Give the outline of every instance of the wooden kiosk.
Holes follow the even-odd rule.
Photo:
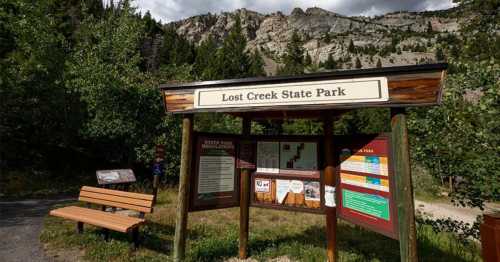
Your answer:
[[[174,261],[184,260],[188,212],[239,206],[240,214],[239,256],[246,259],[249,227],[249,207],[276,208],[324,214],[326,218],[327,250],[328,261],[336,261],[336,229],[338,217],[399,240],[401,261],[417,261],[416,233],[405,107],[440,105],[443,83],[446,74],[447,64],[420,65],[343,71],[284,77],[280,76],[199,82],[161,86],[166,112],[183,115],[180,178],[174,245]],[[333,137],[333,119],[348,110],[368,107],[391,107],[391,133],[369,137]],[[324,135],[314,137],[274,137],[252,136],[250,129],[252,119],[288,119],[309,118],[323,121]],[[222,112],[243,118],[242,135],[232,135],[197,133],[193,132],[193,115],[200,112]]]

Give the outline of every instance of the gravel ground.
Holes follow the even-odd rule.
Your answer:
[[[70,199],[61,199],[53,200],[34,200],[12,201],[0,201],[0,260],[4,262],[9,262],[20,261],[24,262],[29,261],[52,261],[49,257],[45,256],[41,245],[39,241],[39,237],[43,224],[44,217],[48,214],[49,209],[52,205],[72,200]]]
[[[477,216],[485,213],[500,212],[500,204],[487,203],[484,211],[482,211],[478,208],[467,208],[455,206],[451,203],[447,202],[426,202],[418,200],[415,200],[415,210],[436,219],[445,219],[449,217],[455,220],[462,221],[467,223],[472,224],[476,221]]]

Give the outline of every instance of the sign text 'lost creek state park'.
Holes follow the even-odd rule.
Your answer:
[[[254,107],[263,106],[286,105],[330,104],[366,102],[378,102],[389,101],[387,80],[384,76],[374,78],[365,78],[334,80],[301,82],[297,83],[256,85],[236,87],[204,88],[195,90],[195,108],[213,108],[236,107]]]

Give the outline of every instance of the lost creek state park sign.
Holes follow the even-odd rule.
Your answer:
[[[374,77],[370,78],[364,78],[305,82],[293,83],[255,85],[242,87],[210,88],[195,89],[194,108],[216,108],[257,106],[290,105],[323,104],[367,102],[379,102],[388,101],[389,98],[388,91],[387,77]]]

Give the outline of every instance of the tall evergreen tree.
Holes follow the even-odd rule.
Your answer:
[[[336,59],[334,59],[332,54],[330,53],[328,56],[327,60],[324,63],[325,70],[326,69],[330,70],[337,69],[337,61],[334,60]]]
[[[362,68],[362,64],[359,58],[360,57],[356,57],[355,64],[355,68],[358,69]]]
[[[284,66],[279,70],[278,74],[288,75],[292,75],[303,74],[305,66],[304,55],[305,50],[302,45],[304,45],[300,37],[296,31],[294,31],[290,41],[287,45],[286,52],[283,58]]]
[[[247,40],[243,34],[240,17],[235,15],[235,22],[228,35],[224,40],[222,46],[217,55],[217,69],[219,78],[240,78],[248,76],[248,72],[250,67],[250,59],[246,49]]]
[[[266,76],[266,74],[264,68],[264,61],[258,50],[259,49],[255,49],[253,53],[251,54],[250,59],[250,66],[248,74],[248,76],[255,76],[253,77],[260,76]]]
[[[356,48],[352,39],[351,38],[349,44],[348,48],[348,52],[352,53],[356,53]]]
[[[214,38],[210,34],[209,37],[200,44],[196,49],[196,56],[194,66],[194,71],[198,78],[204,80],[214,79],[217,78],[216,58],[217,50],[217,44]]]
[[[377,68],[381,68],[382,67],[382,63],[380,58],[378,58],[376,66]]]

